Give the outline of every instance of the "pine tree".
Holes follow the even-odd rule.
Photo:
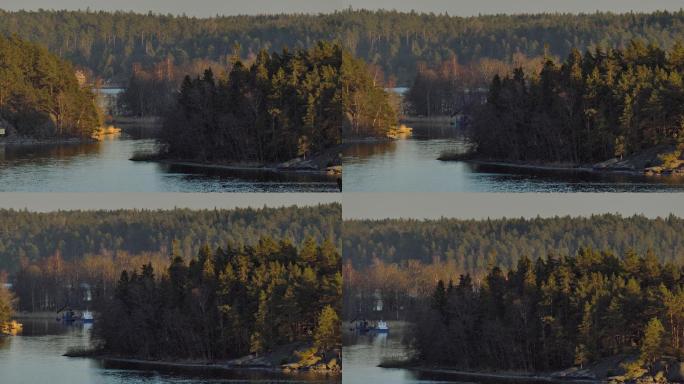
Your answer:
[[[663,353],[664,341],[663,337],[665,330],[659,319],[654,317],[649,321],[644,330],[643,337],[641,341],[640,354],[640,358],[646,365],[651,366],[661,357]]]
[[[341,330],[341,322],[335,310],[327,304],[320,313],[318,320],[318,323],[314,332],[314,342],[316,347],[320,350],[324,351],[339,347],[341,344],[340,334]]]
[[[258,306],[258,310],[255,317],[254,329],[250,338],[250,352],[259,355],[269,350],[270,346],[270,338],[271,334],[270,330],[269,307],[268,298],[266,292],[262,290],[259,295]]]

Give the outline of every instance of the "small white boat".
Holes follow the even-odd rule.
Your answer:
[[[94,319],[93,313],[87,310],[82,313],[81,319],[83,323],[93,323]]]
[[[381,320],[379,321],[378,321],[377,325],[374,330],[379,333],[388,333],[389,331],[389,327],[387,323],[387,322]]]

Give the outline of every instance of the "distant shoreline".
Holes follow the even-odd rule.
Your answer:
[[[0,146],[9,147],[35,146],[56,145],[75,145],[79,144],[96,143],[99,141],[89,137],[53,138],[41,138],[19,137],[14,137],[12,138],[0,138]]]
[[[35,312],[15,312],[12,317],[14,319],[49,319],[54,320],[60,317],[56,312],[52,311],[37,311]]]

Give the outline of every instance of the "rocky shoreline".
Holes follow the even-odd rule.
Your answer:
[[[78,358],[91,358],[106,363],[111,363],[123,366],[130,369],[181,370],[188,372],[214,372],[218,373],[239,370],[258,370],[279,373],[295,374],[300,373],[312,373],[324,376],[337,376],[341,374],[341,366],[335,357],[327,361],[317,360],[313,364],[303,363],[295,363],[279,364],[274,361],[282,358],[282,353],[276,353],[259,357],[252,355],[230,360],[220,361],[176,360],[167,360],[161,359],[155,360],[113,355],[108,354],[102,351],[92,350],[73,350],[64,354],[65,357]]]
[[[675,147],[667,146],[659,146],[641,152],[622,159],[614,158],[601,162],[593,164],[555,163],[531,162],[520,162],[481,158],[475,153],[443,153],[437,159],[441,161],[460,161],[472,164],[526,170],[602,174],[609,173],[639,176],[684,176],[684,159],[668,167],[664,166],[659,156],[673,151]]]
[[[383,368],[395,368],[442,375],[451,379],[462,380],[475,380],[482,383],[490,382],[495,383],[509,382],[514,383],[575,383],[579,384],[588,383],[633,384],[672,383],[684,383],[684,362],[679,362],[672,360],[659,362],[655,371],[649,373],[644,369],[639,377],[628,377],[625,364],[634,363],[638,357],[634,355],[624,354],[607,357],[583,367],[573,367],[559,371],[543,372],[493,371],[470,371],[457,368],[426,365],[420,361],[410,360],[387,362],[379,365]]]
[[[209,163],[192,160],[166,158],[156,154],[134,157],[129,160],[136,161],[155,162],[165,164],[209,169],[243,171],[262,171],[280,173],[292,173],[315,174],[333,176],[338,176],[342,174],[342,168],[340,156],[342,145],[338,145],[308,159],[298,158],[279,163],[266,164],[254,162],[224,163]]]
[[[598,167],[594,165],[550,165],[526,163],[519,163],[488,160],[472,159],[464,159],[463,162],[479,165],[485,165],[506,168],[529,170],[564,172],[573,172],[597,174],[603,174],[607,173],[620,174],[639,176],[684,176],[684,168],[671,169],[667,169],[657,166],[640,169],[617,167]],[[444,161],[455,161],[453,160],[441,160]]]
[[[626,383],[639,384],[662,383],[681,383],[682,377],[672,377],[668,380],[664,375],[647,375],[637,379],[627,379],[623,376],[600,377],[577,370],[570,370],[561,372],[545,373],[505,372],[488,372],[466,371],[453,368],[423,366],[419,365],[399,365],[389,364],[380,366],[383,368],[398,368],[418,372],[443,375],[454,380],[475,380],[480,383],[502,383],[502,382],[527,384],[534,383],[566,383],[587,384],[591,383],[622,384]],[[665,381],[657,378],[661,376]]]

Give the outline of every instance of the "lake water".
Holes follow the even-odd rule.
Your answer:
[[[363,384],[367,383],[382,384],[407,384],[458,383],[444,375],[422,373],[404,369],[390,368],[381,368],[377,366],[384,361],[394,361],[406,359],[411,353],[402,342],[406,327],[406,323],[394,322],[390,324],[390,334],[366,333],[360,334],[355,331],[351,331],[349,323],[345,323],[343,333],[343,384]]]
[[[523,171],[491,166],[477,165],[461,162],[442,162],[437,159],[442,152],[463,152],[467,150],[468,142],[462,131],[455,127],[414,127],[414,134],[410,139],[377,143],[359,143],[348,146],[343,153],[344,179],[344,190],[356,192],[385,192],[389,191],[410,192],[653,192],[684,191],[684,178],[653,177],[609,174],[596,174],[541,171]]]
[[[90,342],[90,328],[76,325],[66,326],[52,319],[32,320],[23,319],[24,329],[21,335],[4,338],[0,338],[0,382],[10,384],[112,384],[167,383],[171,384],[190,383],[202,384],[207,383],[307,383],[327,383],[324,379],[287,376],[288,375],[258,371],[241,371],[222,373],[220,377],[196,374],[190,375],[123,369],[111,367],[92,359],[80,358],[70,358],[61,356],[70,348],[88,346]]]
[[[482,382],[472,379],[466,381],[460,380],[447,373],[436,373],[420,372],[397,368],[381,368],[377,366],[383,362],[404,360],[411,355],[410,350],[404,345],[403,341],[408,325],[404,322],[390,322],[390,330],[389,334],[365,333],[360,334],[352,329],[352,324],[344,322],[343,328],[343,384],[425,384],[448,383],[471,384],[504,384],[508,381],[496,379],[488,379]]]
[[[153,152],[156,148],[155,139],[125,134],[96,143],[38,146],[0,147],[0,191],[9,192],[232,192],[337,192],[338,188],[335,178],[324,175],[302,174],[283,174],[261,171],[236,171],[210,170],[145,162],[134,162],[129,160],[134,153]]]

